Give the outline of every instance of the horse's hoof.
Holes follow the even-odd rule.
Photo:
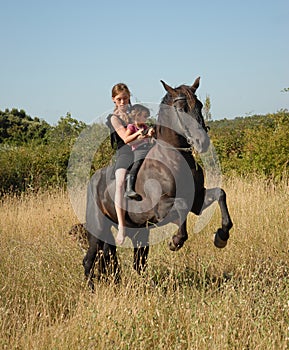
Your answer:
[[[178,251],[183,246],[184,242],[183,240],[180,240],[177,242],[174,240],[179,238],[176,237],[178,236],[173,236],[171,241],[169,243],[169,249],[172,251]]]
[[[176,246],[175,245],[173,242],[174,241],[170,241],[168,245],[169,245],[169,249],[172,251],[176,251],[180,249],[181,248],[179,248]]]
[[[229,238],[229,233],[225,233],[222,229],[218,229],[215,235],[214,241],[214,245],[218,248],[223,248],[227,245],[227,241]]]

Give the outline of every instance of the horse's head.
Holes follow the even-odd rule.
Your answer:
[[[170,119],[169,121],[162,118],[161,123],[165,123],[170,128],[180,135],[182,146],[189,145],[194,147],[197,152],[201,153],[206,152],[209,146],[210,142],[209,138],[207,134],[208,129],[205,125],[204,119],[202,113],[202,103],[198,99],[195,93],[199,85],[200,77],[198,77],[192,86],[182,85],[176,88],[173,88],[161,80],[164,87],[167,92],[162,101],[163,110],[166,110],[166,119]]]

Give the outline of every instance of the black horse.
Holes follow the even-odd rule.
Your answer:
[[[216,231],[214,243],[219,249],[226,246],[232,224],[226,202],[226,193],[220,188],[205,189],[204,184],[204,173],[200,165],[196,163],[192,150],[196,151],[201,154],[209,148],[210,142],[202,114],[202,104],[195,94],[201,78],[197,78],[192,86],[182,85],[174,89],[162,81],[166,94],[160,104],[156,126],[156,139],[155,144],[148,153],[138,173],[136,184],[136,190],[142,197],[142,201],[127,200],[126,216],[127,236],[131,239],[134,249],[134,267],[139,273],[145,268],[149,250],[150,238],[149,231],[153,227],[174,223],[179,227],[169,244],[170,249],[175,251],[181,248],[188,237],[186,225],[186,219],[189,212],[200,215],[204,209],[211,205],[214,201],[218,201],[220,207],[222,218],[221,228]],[[112,178],[113,167],[107,167],[99,170],[91,177],[87,192],[86,225],[88,236],[89,247],[83,261],[84,270],[89,284],[93,289],[93,282],[94,270],[98,276],[110,273],[118,277],[118,262],[116,254],[116,246],[111,227],[117,225],[117,219],[114,202],[114,194],[115,182]]]

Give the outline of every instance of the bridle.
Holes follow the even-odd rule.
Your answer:
[[[175,104],[176,102],[181,101],[185,101],[188,99],[183,95],[178,95],[173,101],[173,103],[172,108],[173,106],[177,117],[177,121],[179,128],[179,130],[182,130],[184,135],[190,134],[189,133],[189,131],[186,126],[185,127],[181,121],[181,118],[179,112],[180,112]],[[190,147],[181,147],[169,146],[160,142],[159,143],[157,139],[156,141],[163,147],[177,151],[190,152],[190,153],[194,152],[194,146],[192,141],[193,140],[188,137],[186,137],[186,140]]]
[[[188,105],[187,98],[184,94],[181,94],[179,95],[175,98],[173,100],[173,105],[176,112],[178,118],[181,123],[180,119],[179,112],[179,111],[176,105],[174,104],[177,102],[182,101],[186,101],[187,106]],[[205,125],[205,123],[203,127],[206,132],[208,132],[210,129],[210,127]],[[196,121],[200,124],[199,120]]]
[[[187,97],[184,95],[182,94],[173,99],[173,105],[177,118],[178,123],[181,130],[183,129],[185,133],[183,134],[188,135],[189,135],[189,131],[186,125],[183,125],[182,121],[181,123],[180,111],[175,104],[180,101],[186,101],[187,104]],[[194,144],[192,139],[187,136],[186,139],[187,143],[191,146],[189,147],[182,147],[176,148],[174,149],[190,152],[194,151]]]
[[[176,103],[180,101],[185,101],[188,106],[187,97],[183,94],[181,94],[176,97],[173,100],[171,107],[173,107],[177,118],[177,121],[179,129],[183,131],[183,135],[190,135],[190,132],[187,126],[182,123],[182,119],[180,115],[180,112],[184,112],[178,108],[177,109]],[[197,153],[196,149],[195,149],[193,140],[192,138],[188,136],[184,136],[188,145],[190,145],[190,147],[180,147],[168,146],[161,143],[160,143],[163,147],[171,149],[178,151],[194,153],[194,154]],[[209,127],[205,126],[206,133],[209,129]],[[196,121],[199,124],[198,118],[195,118],[192,116]]]
[[[185,95],[180,95],[176,97],[173,101],[173,105],[176,103],[174,102],[183,101],[187,101],[187,99]],[[175,105],[174,107],[176,108]]]

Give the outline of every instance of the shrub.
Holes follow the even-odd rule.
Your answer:
[[[269,114],[265,116],[255,116],[244,118],[237,118],[233,120],[228,120],[218,121],[210,123],[211,130],[210,135],[220,160],[224,174],[229,175],[235,173],[242,175],[255,174],[268,178],[280,179],[283,175],[288,173],[288,162],[289,146],[287,141],[289,132],[289,113],[286,111],[280,111],[275,114]]]

